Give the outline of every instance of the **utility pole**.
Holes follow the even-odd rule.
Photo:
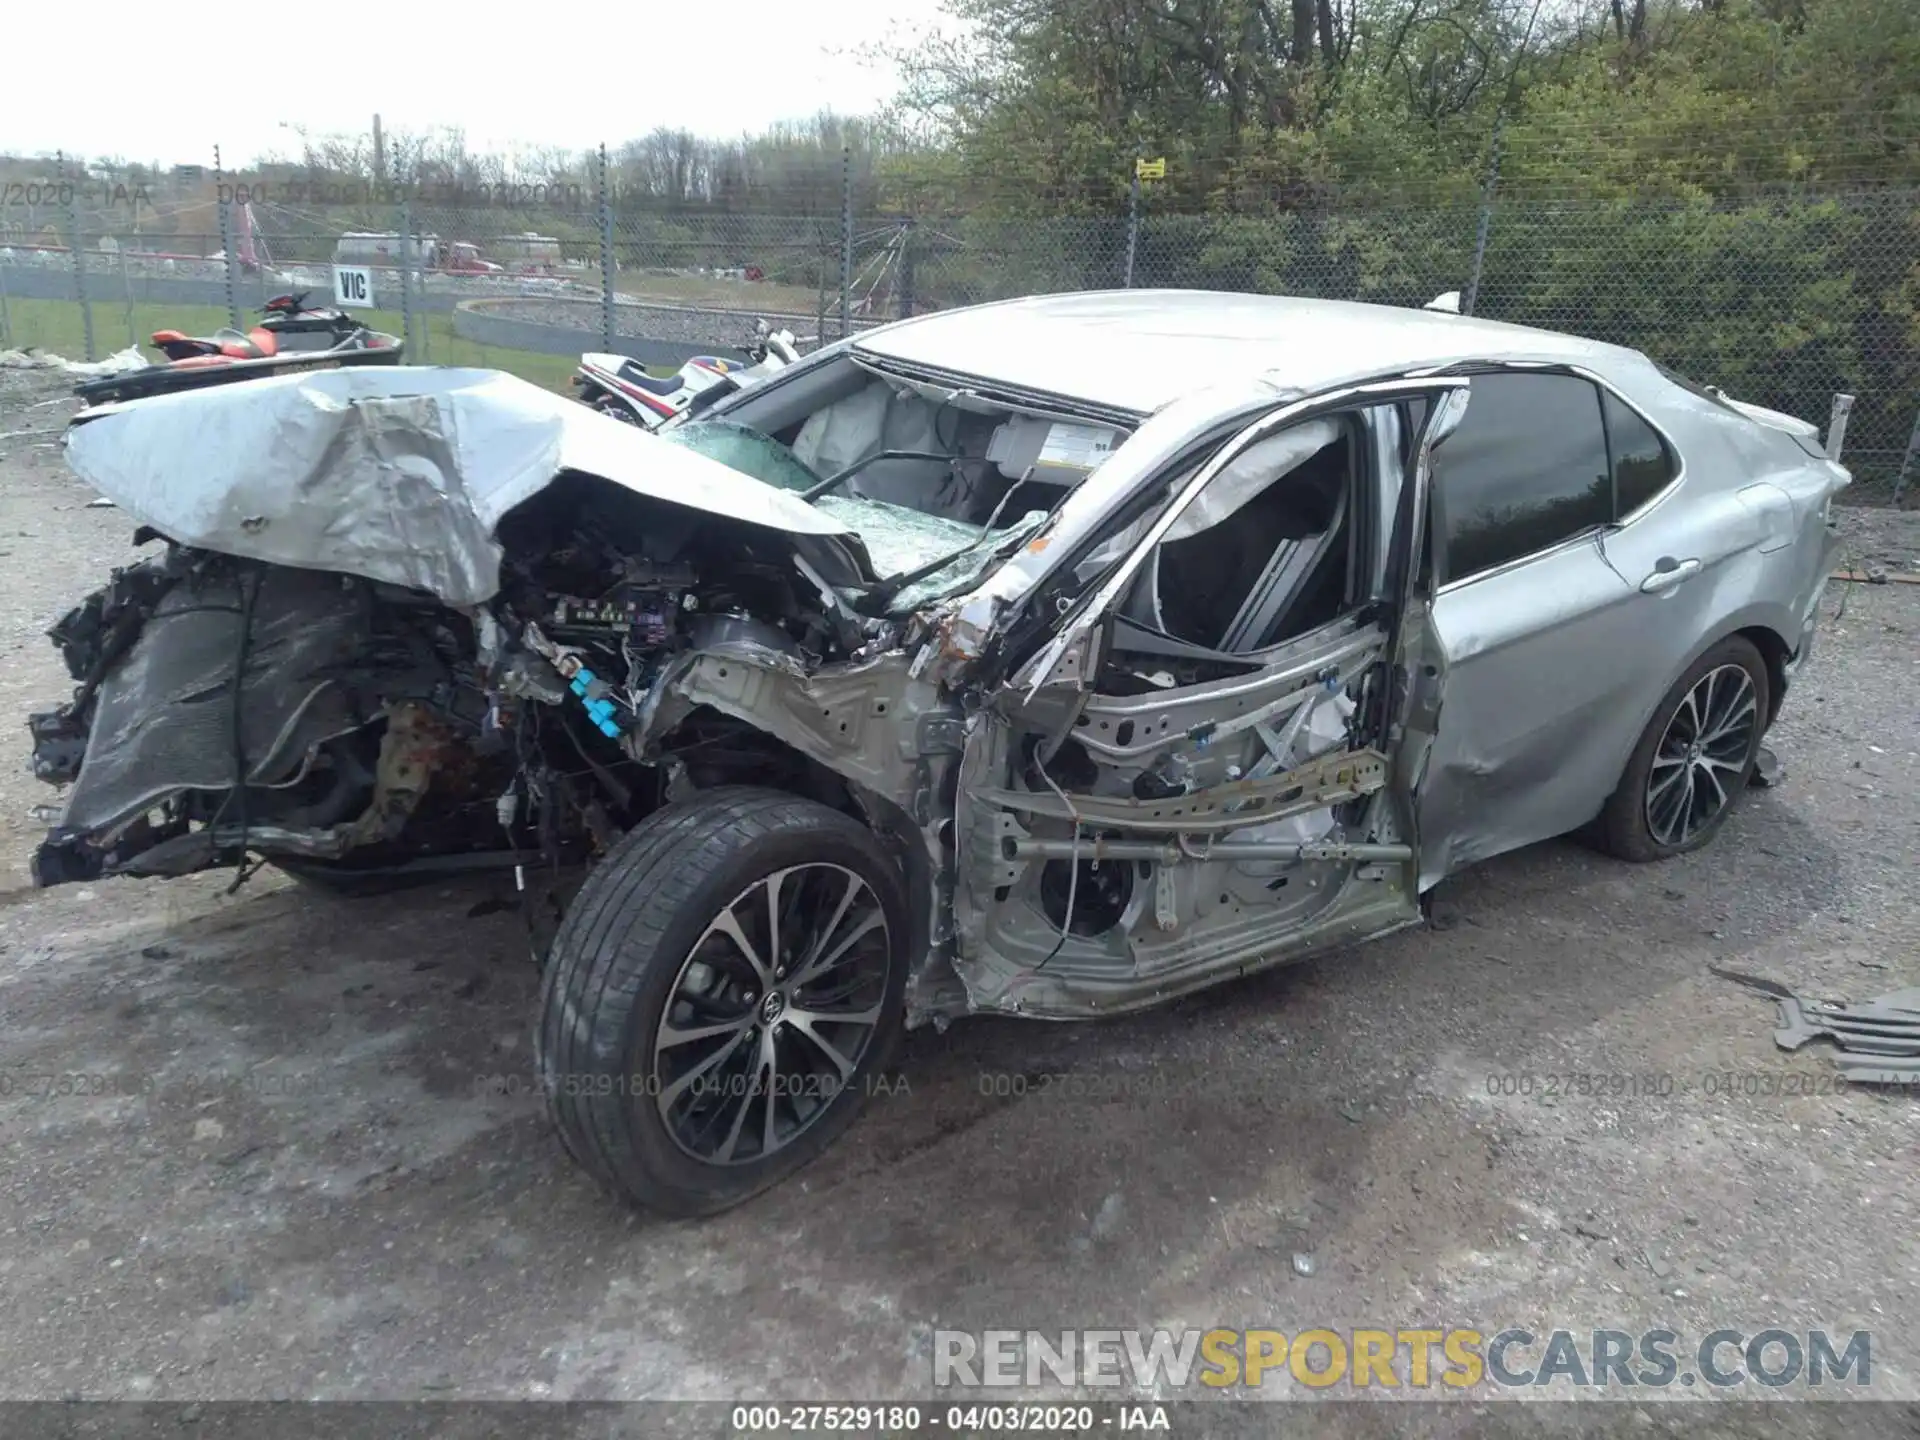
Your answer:
[[[385,151],[381,118],[376,112],[372,121],[373,168],[377,183],[386,179]]]
[[[615,320],[615,291],[614,218],[608,178],[608,158],[606,148],[603,142],[596,151],[595,182],[600,235],[601,303],[601,334],[603,350],[610,353],[614,350]]]
[[[1920,412],[1917,412],[1906,450],[1892,492],[1892,503],[1897,509],[1907,485],[1909,472],[1920,455]]]
[[[846,338],[851,330],[850,304],[854,251],[853,206],[853,190],[851,144],[843,144],[842,245],[840,280],[840,338]]]
[[[1469,316],[1475,314],[1481,284],[1499,178],[1505,109],[1496,111],[1489,148],[1489,161],[1479,209],[1475,243],[1470,272],[1460,307],[1460,313]]]
[[[1132,288],[1138,240],[1142,181],[1141,171],[1144,155],[1137,153],[1130,185],[1123,283],[1123,288]]]
[[[1136,149],[1129,192],[1124,269],[1122,280],[1124,288],[1133,288],[1136,258],[1143,217],[1144,181],[1165,180],[1167,163],[1164,155],[1149,160],[1141,149]]]
[[[230,200],[222,197],[226,189],[220,148],[216,143],[214,153],[216,205],[223,261],[224,286],[230,327],[236,331],[241,328],[236,288],[234,242]]]

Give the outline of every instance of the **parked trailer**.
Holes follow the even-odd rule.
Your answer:
[[[397,267],[405,254],[417,268],[436,268],[441,262],[442,247],[438,237],[430,234],[411,236],[411,251],[404,250],[402,238],[397,232],[348,232],[336,243],[332,263],[339,265]]]
[[[501,238],[493,243],[494,252],[507,269],[522,272],[534,271],[550,273],[562,266],[562,245],[558,238],[529,232]]]

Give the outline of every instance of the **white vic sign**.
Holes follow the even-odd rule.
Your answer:
[[[333,271],[335,301],[341,307],[374,308],[375,302],[371,267],[334,265]]]

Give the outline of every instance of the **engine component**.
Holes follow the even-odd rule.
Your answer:
[[[499,671],[498,692],[501,697],[529,698],[548,705],[564,704],[567,692],[566,682],[551,663],[542,656],[518,651],[507,659]],[[507,718],[510,708],[501,704],[496,697],[493,709],[496,724],[502,728],[510,728]]]
[[[634,644],[656,647],[666,644],[672,635],[674,617],[681,604],[678,594],[647,592],[595,601],[566,597],[558,598],[546,620],[546,628],[557,636],[628,636]]]
[[[28,727],[33,743],[31,769],[36,778],[51,784],[69,784],[77,777],[87,749],[89,730],[87,721],[67,707],[57,711],[31,714],[28,718]]]
[[[583,666],[574,672],[570,684],[571,692],[581,699],[589,718],[601,733],[610,738],[618,738],[621,728],[614,717],[616,712],[614,702],[606,697],[611,693],[611,687],[595,676],[593,671]]]
[[[1166,799],[1191,793],[1195,784],[1190,760],[1185,756],[1175,753],[1167,753],[1158,758],[1153,765],[1136,776],[1132,787],[1135,798],[1142,800]]]
[[[1074,883],[1074,863],[1055,859],[1044,864],[1038,883],[1041,908],[1056,931],[1065,929],[1075,936],[1090,937],[1108,933],[1122,922],[1134,893],[1133,865],[1128,862],[1085,860],[1078,861],[1079,879]],[[1069,892],[1072,898],[1071,915],[1068,909]]]

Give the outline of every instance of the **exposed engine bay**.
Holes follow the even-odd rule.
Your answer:
[[[674,736],[644,735],[668,662],[691,651],[748,655],[798,676],[866,639],[848,618],[833,624],[795,565],[790,541],[618,491],[592,477],[567,476],[505,518],[501,594],[484,606],[458,610],[420,592],[359,577],[294,569],[178,545],[123,571],[52,629],[78,687],[70,704],[32,719],[38,777],[72,787],[62,822],[35,858],[42,885],[112,873],[175,874],[233,862],[245,851],[358,873],[455,866],[462,858],[578,860],[660,805],[669,776],[653,761],[685,744],[682,767],[697,785],[766,775],[766,746],[745,765],[758,731],[717,716],[687,717]]]

